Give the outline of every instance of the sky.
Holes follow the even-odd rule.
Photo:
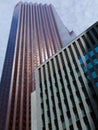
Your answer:
[[[38,3],[42,3],[53,4],[57,12],[64,24],[69,30],[69,31],[74,30],[77,36],[84,31],[93,24],[97,21],[98,21],[98,0],[22,0],[24,3],[24,1],[29,2]],[[13,12],[15,5],[20,1],[18,0],[0,0],[0,77],[1,79],[2,70],[5,56],[7,44],[9,36],[10,29],[11,23]]]

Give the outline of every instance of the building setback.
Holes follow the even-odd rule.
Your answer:
[[[31,122],[32,130],[86,130],[97,130],[98,128],[98,22],[92,26],[80,35],[77,38],[67,45],[57,53],[36,69],[36,91],[32,92],[31,99]],[[33,103],[34,101],[36,104],[35,106]]]
[[[67,43],[75,37],[75,33],[70,33],[64,26],[62,22],[60,22],[59,18],[53,6],[51,5],[34,4],[30,3],[25,3],[19,2],[15,7],[12,22],[9,38],[6,54],[1,80],[0,87],[0,130],[30,130],[31,124],[31,104],[30,106],[31,97],[30,99],[31,92],[35,90],[35,70],[37,66],[38,66],[46,60],[56,52]],[[62,41],[65,41],[63,45]],[[59,26],[61,26],[61,30],[60,28]]]

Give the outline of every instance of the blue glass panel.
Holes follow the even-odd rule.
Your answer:
[[[92,77],[95,78],[97,77],[97,75],[95,71],[93,72],[92,73]]]
[[[95,50],[98,54],[98,47],[96,47]]]
[[[90,63],[89,62],[88,67],[89,69],[93,67],[94,66]]]
[[[90,56],[94,56],[94,52],[92,51],[88,52],[90,53]]]
[[[94,64],[98,64],[98,59],[94,59],[93,62],[94,60]]]
[[[83,66],[83,71],[86,72],[87,72],[87,70],[85,66]]]
[[[90,76],[88,75],[87,74],[87,78],[90,79]]]
[[[88,60],[88,55],[84,55],[85,59]]]
[[[79,60],[81,65],[83,62],[81,58]]]
[[[98,87],[98,82],[96,82],[96,86]]]

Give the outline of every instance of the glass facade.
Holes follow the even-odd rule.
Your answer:
[[[95,56],[98,55],[98,48],[97,44],[94,48],[94,52],[92,49],[88,49],[88,53],[90,54],[84,54],[84,63],[85,61],[87,65],[85,67],[85,63],[84,65],[82,58],[78,58],[81,66],[84,72],[87,77],[88,80],[91,80],[92,77],[95,83],[96,87],[98,87],[98,83],[97,85],[98,81],[98,76],[96,72],[95,67],[97,70],[98,66],[98,58]],[[90,78],[89,71],[91,75],[91,76]],[[92,61],[90,61],[91,58]]]
[[[38,66],[59,50],[60,50],[62,46],[63,46],[61,42],[61,38],[59,34],[60,28],[58,31],[57,18],[56,20],[54,16],[55,8],[54,11],[52,5],[40,4],[26,3],[19,2],[15,7],[12,22],[6,54],[3,71],[0,86],[0,130],[30,130],[31,128],[31,107],[30,103],[31,99],[31,92],[35,90],[36,89],[35,84],[35,70],[37,66]],[[67,40],[71,40],[73,36],[69,34],[69,32],[64,26],[63,29],[65,28],[65,31],[69,37],[68,36]],[[48,116],[50,114],[49,110],[49,106],[47,101],[47,97],[45,97],[47,104],[47,112]],[[48,118],[48,121],[50,125],[50,118]],[[62,24],[61,22],[60,25]]]

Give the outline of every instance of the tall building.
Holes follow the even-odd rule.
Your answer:
[[[30,102],[31,102],[30,98],[31,92],[35,90],[35,71],[36,67],[46,60],[56,52],[67,43],[72,40],[75,36],[74,32],[69,32],[64,26],[57,14],[53,6],[51,5],[34,4],[30,3],[25,3],[19,2],[15,7],[14,13],[13,15],[11,29],[9,37],[7,49],[6,54],[3,71],[1,79],[0,88],[0,130],[30,130],[31,124],[31,107]],[[64,44],[61,43],[64,41]]]
[[[83,33],[80,35],[65,47],[58,52],[49,59],[44,63],[39,66],[36,70],[36,91],[32,92],[31,101],[31,122],[32,130],[97,130],[98,128],[98,22],[97,22]],[[35,102],[35,104],[32,103]]]

